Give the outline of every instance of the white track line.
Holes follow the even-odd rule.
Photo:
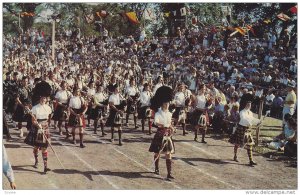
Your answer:
[[[236,189],[236,187],[226,182],[215,176],[210,174],[211,173],[206,172],[203,170],[194,166],[188,165],[192,167],[203,174],[208,176],[214,179],[223,184],[232,188]],[[119,150],[115,148],[113,149],[126,157],[131,160],[138,164],[145,169],[149,171],[153,171],[140,163],[131,158]],[[198,149],[202,152],[210,156],[212,156],[216,158],[219,158],[217,157],[211,153],[208,152],[200,148],[188,143],[184,142],[182,142],[182,143],[193,147]],[[108,143],[108,142],[100,140],[92,134],[88,133],[90,136],[95,138],[101,143]],[[179,159],[176,160],[178,160],[182,163],[186,164],[185,162]],[[179,189],[181,188],[178,185]]]
[[[79,156],[76,152],[69,148],[69,147],[58,140],[56,136],[55,139],[55,140],[64,147],[73,155],[82,162],[85,166],[94,171],[98,173],[99,177],[100,176],[107,182],[115,189],[120,189],[117,185],[106,177],[102,175],[101,174],[99,171],[94,168],[88,163]],[[51,137],[52,138],[55,136]]]
[[[116,148],[114,148],[115,151],[121,154],[127,158],[128,159],[136,163],[137,164],[142,168],[150,172],[152,172],[154,171],[150,169],[145,165],[135,160],[131,157],[130,157],[121,151]],[[87,132],[84,133],[86,133],[98,141],[100,143],[107,144],[110,143],[102,140],[101,140],[93,135]],[[182,189],[182,188],[173,182],[171,182],[165,181],[165,182],[169,183],[174,186],[174,187],[178,189]],[[164,179],[162,176],[156,176],[159,178]]]

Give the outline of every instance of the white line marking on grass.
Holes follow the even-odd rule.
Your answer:
[[[120,189],[117,185],[106,177],[100,174],[100,172],[94,168],[88,163],[80,157],[77,153],[61,142],[55,137],[55,140],[69,151],[70,151],[71,155],[72,154],[78,159],[87,167],[92,170],[98,173],[99,177],[100,176],[107,182],[115,189]]]
[[[140,166],[141,168],[145,169],[150,172],[152,172],[154,171],[148,168],[146,167],[148,166],[144,165],[130,157],[121,151],[115,148],[114,149],[115,151],[121,154],[127,158],[128,159],[134,162]],[[105,144],[110,143],[102,140],[101,140],[93,135],[89,133],[85,132],[89,135],[95,139],[100,143],[101,143]],[[172,184],[175,188],[180,189],[182,188],[173,182],[169,183],[171,182],[164,181],[171,184]],[[164,179],[162,176],[156,176],[159,178]]]

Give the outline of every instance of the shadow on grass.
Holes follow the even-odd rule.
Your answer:
[[[124,178],[128,179],[137,178],[145,178],[160,179],[160,178],[153,176],[144,175],[144,174],[148,174],[153,172],[116,172],[107,170],[99,171],[81,171],[73,169],[55,169],[51,171],[58,174],[80,174],[86,177],[90,180],[93,181],[93,175],[95,176],[100,175],[115,176]]]

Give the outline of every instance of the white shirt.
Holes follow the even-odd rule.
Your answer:
[[[110,102],[114,103],[112,104],[115,105],[120,105],[120,103],[121,99],[120,94],[112,94],[111,96],[110,94],[109,101]]]
[[[129,86],[127,89],[127,94],[130,96],[134,96],[138,93],[138,89],[135,87]]]
[[[87,92],[88,97],[89,96],[93,96],[94,95],[96,91],[95,88],[89,88]]]
[[[185,104],[185,96],[183,92],[177,92],[175,95],[174,99],[175,101],[176,106],[179,107],[186,105]]]
[[[76,109],[80,109],[82,105],[84,102],[83,98],[78,96],[74,96],[70,99],[69,106],[70,107]]]
[[[255,96],[260,97],[263,95],[263,89],[259,90],[258,89],[255,93]]]
[[[266,97],[267,102],[265,103],[268,105],[269,105],[273,104],[268,102],[268,101],[272,101],[273,103],[273,101],[275,97],[275,95],[274,94],[270,94],[269,96],[269,93]]]
[[[101,102],[105,101],[106,97],[106,95],[102,92],[98,92],[100,93],[95,93],[94,97],[96,101],[97,102]]]
[[[145,106],[150,106],[150,101],[151,97],[150,93],[152,93],[148,91],[144,91],[141,93],[140,100],[140,101],[142,105],[142,107]]]
[[[65,90],[61,90],[57,92],[55,96],[56,100],[57,98],[59,102],[62,103],[66,104],[68,102],[68,98],[72,96],[71,93]]]
[[[240,120],[239,124],[243,126],[248,127],[253,125],[257,125],[260,121],[260,120],[253,117],[253,113],[250,110],[246,109],[242,109],[244,110],[240,111]]]
[[[154,122],[156,124],[161,124],[165,127],[170,127],[171,125],[172,113],[167,110],[168,111],[162,111],[160,107],[158,111],[158,112],[155,113]]]
[[[196,108],[203,109],[205,108],[206,100],[206,98],[204,94],[202,95],[197,95],[196,97],[197,105],[196,103]]]
[[[35,105],[34,108],[33,106],[31,110],[32,114],[36,116],[36,119],[48,119],[50,114],[52,113],[52,110],[50,106],[46,104],[42,105],[40,104]]]

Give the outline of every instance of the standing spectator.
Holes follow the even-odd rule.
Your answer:
[[[15,179],[14,177],[14,173],[10,163],[7,156],[6,150],[3,144],[2,162],[3,168],[3,173],[7,178],[10,183],[11,189],[16,189]]]

